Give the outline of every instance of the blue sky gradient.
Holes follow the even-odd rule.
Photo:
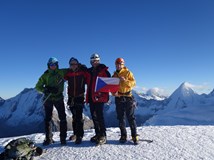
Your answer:
[[[121,57],[125,59],[126,65],[133,73],[137,81],[137,85],[136,89],[144,91],[148,89],[156,87],[161,89],[165,94],[170,94],[182,83],[188,81],[200,93],[209,93],[214,87],[214,75],[212,71],[214,67],[213,59],[214,55],[214,0],[102,0],[18,0],[1,0],[0,5],[0,54],[1,60],[0,97],[6,99],[15,96],[25,88],[33,88],[41,74],[46,70],[49,57],[56,57],[59,61],[59,65],[63,68],[68,67],[68,62],[71,57],[75,57],[81,62],[89,67],[90,55],[95,52],[99,53],[101,57],[101,62],[107,65],[112,75],[115,69],[114,62],[116,58]]]

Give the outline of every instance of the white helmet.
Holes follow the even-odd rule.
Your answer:
[[[95,53],[91,55],[90,60],[91,62],[96,61],[100,61],[100,56],[97,54]]]

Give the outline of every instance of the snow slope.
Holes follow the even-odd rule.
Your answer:
[[[158,111],[155,116],[154,116],[145,123],[145,125],[214,125],[214,96],[211,91],[210,95],[203,94],[205,95],[199,95],[192,90],[189,83],[185,82],[186,83],[181,84],[179,88],[174,91],[171,96],[167,99],[163,108],[163,109]]]
[[[34,158],[37,160],[102,160],[169,160],[213,160],[214,156],[214,126],[149,126],[145,127],[138,127],[138,131],[141,140],[139,145],[135,145],[130,141],[124,144],[120,144],[118,141],[120,133],[119,128],[107,128],[107,144],[100,146],[96,146],[88,140],[94,135],[94,130],[85,130],[85,135],[83,139],[83,143],[79,145],[74,144],[74,142],[69,141],[67,146],[61,146],[59,142],[59,133],[57,132],[54,133],[54,139],[56,143],[46,147],[42,146],[45,150],[45,152],[42,156]],[[35,141],[37,145],[41,146],[42,142],[44,138],[44,134],[39,133],[25,136]],[[5,145],[11,140],[18,137],[14,137],[12,138],[0,138],[0,151],[2,152]],[[72,135],[72,131],[68,131],[68,136]],[[153,143],[148,143],[148,140],[153,140]],[[130,131],[128,127],[127,129],[130,136]]]

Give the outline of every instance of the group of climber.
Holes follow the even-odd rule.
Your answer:
[[[68,81],[68,86],[67,90],[68,98],[67,104],[72,114],[72,119],[73,135],[69,139],[74,141],[76,144],[80,144],[84,135],[84,131],[83,126],[84,122],[82,117],[84,104],[85,103],[89,104],[90,111],[94,126],[95,134],[89,141],[99,144],[105,144],[107,139],[105,122],[104,117],[104,105],[109,99],[109,93],[96,91],[95,90],[96,81],[97,77],[115,77],[119,78],[119,91],[110,93],[115,97],[115,101],[117,117],[121,134],[119,141],[120,143],[124,143],[127,141],[126,116],[131,130],[132,141],[136,144],[138,143],[137,127],[134,112],[135,111],[134,98],[132,94],[132,90],[136,83],[132,72],[125,66],[125,62],[123,58],[116,58],[115,63],[116,69],[112,76],[111,76],[106,65],[101,63],[99,54],[91,54],[90,61],[91,67],[89,68],[79,62],[76,58],[72,57],[69,61],[69,68],[60,69],[57,58],[51,57],[48,61],[47,66],[48,68],[39,79],[36,85],[36,89],[40,92],[44,93],[45,127],[45,134],[46,136],[43,145],[48,145],[54,143],[51,124],[53,107],[55,107],[58,112],[60,123],[60,141],[62,145],[66,145],[67,131],[67,125],[64,101],[63,93],[64,89],[64,82]],[[85,95],[85,86],[87,86],[87,90]]]
[[[97,77],[115,77],[119,79],[119,87],[117,91],[110,93],[115,97],[115,101],[117,117],[121,134],[119,142],[124,144],[127,140],[126,121],[126,117],[130,127],[132,139],[134,144],[138,144],[139,140],[137,132],[137,128],[135,116],[135,101],[132,94],[132,90],[136,83],[133,73],[125,66],[125,62],[123,58],[117,58],[115,61],[115,65],[116,69],[112,75],[109,73],[108,68],[105,64],[100,63],[100,56],[96,53],[91,55],[90,60],[91,67],[89,68],[82,64],[74,57],[70,58],[69,63],[69,68],[60,69],[58,60],[54,57],[49,58],[47,65],[48,69],[43,73],[36,84],[36,90],[44,94],[43,101],[45,116],[44,121],[45,125],[45,139],[42,145],[46,146],[54,143],[52,129],[52,113],[55,106],[58,113],[58,117],[60,122],[60,141],[61,145],[67,145],[67,124],[63,92],[64,90],[64,82],[67,81],[68,85],[67,91],[68,97],[67,104],[72,114],[72,119],[73,135],[68,138],[76,143],[74,144],[81,144],[84,133],[83,107],[85,103],[89,104],[90,111],[94,126],[95,131],[95,135],[91,137],[90,141],[99,145],[105,144],[107,141],[106,129],[104,117],[104,104],[109,101],[109,92],[96,91],[95,89]],[[5,146],[5,151],[0,154],[0,158],[3,160],[15,159],[30,160],[35,156],[39,156],[43,153],[43,149],[40,147],[35,147],[33,141],[25,138],[18,138],[17,140],[13,140]],[[87,87],[87,91],[85,91],[86,85]]]
[[[67,104],[72,114],[72,119],[73,135],[68,139],[75,141],[75,144],[80,144],[84,135],[83,122],[83,108],[85,103],[89,104],[90,111],[94,126],[95,131],[95,135],[91,138],[91,142],[98,144],[106,144],[106,129],[103,110],[104,110],[104,105],[109,99],[109,92],[100,92],[95,90],[96,81],[97,77],[115,77],[119,78],[119,91],[110,93],[115,97],[115,101],[117,117],[121,134],[119,141],[121,143],[127,142],[126,121],[125,117],[127,117],[131,131],[132,140],[136,145],[138,142],[137,127],[134,113],[135,109],[134,104],[134,98],[132,94],[132,90],[136,83],[133,74],[125,66],[125,62],[123,58],[117,58],[115,62],[116,70],[112,75],[109,73],[108,68],[105,64],[100,63],[100,56],[96,53],[91,55],[90,60],[91,67],[89,68],[79,62],[76,58],[72,57],[69,61],[69,68],[60,69],[58,59],[52,56],[48,61],[47,65],[48,69],[44,72],[37,82],[36,87],[37,91],[44,93],[45,127],[45,139],[42,145],[47,145],[54,143],[52,129],[52,123],[51,125],[53,106],[57,110],[60,122],[60,141],[62,145],[66,145],[67,131],[67,124],[63,94],[64,88],[64,82],[68,81],[68,86],[67,90],[68,98]],[[87,91],[85,91],[86,85],[87,87]]]

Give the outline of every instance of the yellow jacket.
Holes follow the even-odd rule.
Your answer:
[[[123,67],[119,72],[117,71],[115,71],[112,77],[119,77],[117,78],[124,77],[125,79],[125,81],[120,81],[119,85],[119,89],[117,94],[116,92],[115,95],[113,92],[113,95],[118,96],[132,96],[132,95],[131,91],[136,84],[136,82],[132,72],[128,70],[128,68],[127,67]]]

